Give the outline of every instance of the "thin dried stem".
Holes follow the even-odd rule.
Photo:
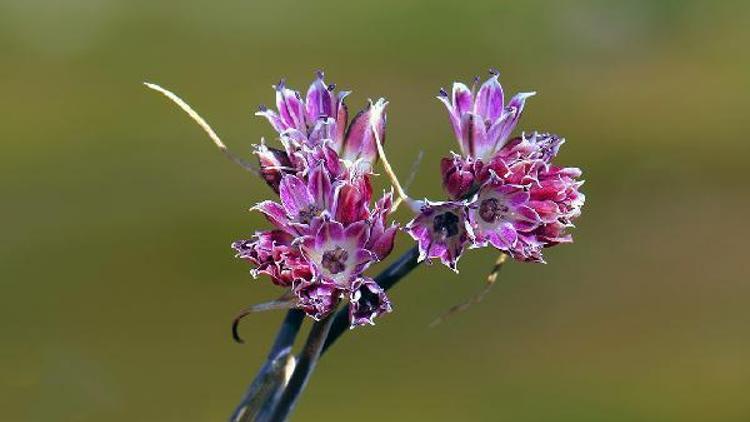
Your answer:
[[[234,340],[238,343],[244,343],[244,340],[239,335],[238,329],[240,321],[245,317],[251,314],[272,310],[283,309],[290,309],[294,307],[296,302],[296,298],[290,291],[275,300],[253,305],[247,307],[239,312],[237,316],[233,319],[232,326],[232,335]]]
[[[183,100],[175,94],[168,90],[156,84],[144,82],[145,86],[162,94],[172,101],[186,113],[193,120],[200,126],[213,142],[222,152],[226,157],[244,169],[258,176],[261,176],[256,166],[234,154],[228,148],[205,120]]]
[[[377,130],[373,122],[371,120],[371,129],[373,133],[378,151],[379,156],[382,161],[384,169],[390,180],[395,190],[398,197],[391,208],[391,212],[395,211],[402,201],[410,205],[414,202],[412,199],[407,196],[386,156]]]
[[[404,184],[404,187],[407,191],[413,182],[414,182],[415,178],[424,156],[424,150],[420,150],[417,155],[417,156],[412,165],[409,176]]]
[[[412,165],[411,171],[409,176],[404,184],[404,189],[408,190],[411,185],[415,180],[416,174],[420,165],[424,155],[424,151],[420,150],[415,160]],[[398,197],[394,202],[393,206],[391,207],[394,212],[402,202],[402,198]]]
[[[502,252],[499,257],[498,257],[492,270],[488,276],[486,283],[483,289],[467,301],[452,307],[430,323],[430,327],[434,327],[438,325],[448,318],[469,308],[471,305],[480,303],[495,284],[499,273],[505,262],[507,261],[508,255]]]

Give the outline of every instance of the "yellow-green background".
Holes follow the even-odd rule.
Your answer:
[[[251,280],[246,264],[234,260],[228,243],[268,224],[245,209],[270,195],[266,186],[224,159],[194,124],[163,98],[141,86],[143,80],[158,82],[180,93],[208,119],[231,147],[244,154],[263,136],[272,138],[272,129],[251,113],[259,103],[273,104],[271,85],[281,76],[302,90],[321,66],[340,87],[355,90],[348,103],[355,110],[370,96],[390,99],[387,149],[397,170],[405,177],[419,149],[426,153],[411,193],[439,198],[438,159],[455,146],[443,107],[434,97],[438,88],[498,66],[507,91],[536,90],[519,128],[554,131],[568,138],[558,162],[585,169],[587,202],[573,244],[548,251],[548,265],[510,264],[486,301],[433,330],[426,327],[436,315],[479,289],[496,255],[491,250],[471,251],[461,261],[459,277],[441,266],[421,267],[391,293],[395,310],[375,326],[348,333],[322,361],[294,415],[296,420],[677,421],[747,421],[750,417],[750,301],[748,152],[750,75],[750,3],[743,1],[518,1],[289,1],[1,0],[0,13],[0,419],[10,421],[213,421],[226,419],[263,357],[283,313],[269,313],[248,318],[241,327],[248,344],[232,344],[228,324],[237,310],[280,294],[265,280]],[[405,234],[398,236],[396,254],[411,246]],[[404,209],[396,217],[404,223],[410,217]]]

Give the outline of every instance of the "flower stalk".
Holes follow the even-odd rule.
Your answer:
[[[294,371],[288,384],[284,389],[277,403],[273,408],[267,420],[269,422],[281,422],[286,420],[296,404],[297,400],[307,384],[322,352],[324,344],[327,338],[334,319],[333,313],[321,320],[315,323],[312,328],[304,348],[299,357]]]

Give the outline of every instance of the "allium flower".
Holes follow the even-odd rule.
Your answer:
[[[275,228],[255,235],[251,240],[234,242],[237,255],[254,265],[252,275],[267,274],[277,284],[291,289],[297,300],[296,305],[312,318],[321,319],[327,315],[344,299],[348,300],[353,326],[372,321],[374,317],[390,310],[390,305],[381,288],[361,274],[367,267],[390,254],[398,226],[387,222],[393,203],[391,193],[387,193],[371,208],[373,194],[370,179],[377,154],[376,136],[382,141],[385,128],[385,100],[380,99],[358,114],[347,128],[347,110],[343,100],[349,92],[337,92],[323,81],[323,74],[319,73],[303,101],[299,93],[286,87],[283,82],[276,87],[278,112],[263,108],[257,114],[267,118],[280,137],[283,149],[270,148],[263,140],[256,148],[263,178],[279,195],[280,201],[264,200],[251,209],[261,212]],[[373,302],[372,293],[379,299]]]
[[[505,105],[503,90],[498,80],[498,73],[493,71],[477,92],[461,83],[454,83],[451,96],[443,90],[438,98],[446,105],[454,132],[458,140],[462,155],[453,153],[440,162],[443,187],[452,202],[424,202],[425,206],[417,209],[418,216],[406,226],[406,231],[419,243],[421,259],[440,257],[442,262],[455,270],[457,260],[468,245],[474,248],[492,246],[519,260],[543,262],[542,249],[558,244],[573,241],[566,229],[573,226],[572,220],[579,216],[585,197],[579,192],[581,171],[574,168],[561,168],[551,164],[563,142],[558,136],[544,133],[535,133],[510,139],[523,111],[526,99],[535,93],[519,93]],[[455,237],[447,236],[440,212],[447,208],[456,211],[450,215],[461,216],[451,220],[467,226],[465,230],[457,231]],[[466,208],[468,213],[457,212]]]
[[[345,228],[342,224],[336,221],[324,221],[319,219],[313,225],[316,234],[303,237],[301,241],[301,249],[311,266],[316,279],[334,284],[338,287],[344,289],[349,288],[354,281],[374,260],[374,254],[365,248],[367,242],[369,229],[368,225],[364,220],[354,223]]]
[[[344,294],[345,290],[339,289],[335,284],[317,280],[313,281],[302,281],[297,284],[293,290],[294,294],[298,299],[298,307],[315,320],[320,320],[332,312],[337,306]]]
[[[405,231],[418,242],[420,253],[419,260],[438,258],[451,269],[457,272],[457,262],[464,250],[473,241],[473,233],[467,217],[467,204],[462,201],[435,202],[423,201],[419,210],[418,215],[405,227]]]
[[[353,327],[367,324],[374,325],[374,318],[384,313],[392,312],[392,308],[389,300],[386,295],[384,290],[373,280],[368,278],[360,278],[354,282],[351,289],[349,299],[350,303],[349,312],[351,327]]]

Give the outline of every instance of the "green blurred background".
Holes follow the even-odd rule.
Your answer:
[[[232,148],[243,153],[273,130],[251,113],[259,103],[273,104],[272,84],[284,76],[296,89],[305,89],[319,67],[342,88],[354,89],[349,107],[357,109],[371,96],[390,99],[388,143],[394,165],[405,178],[420,149],[426,155],[411,191],[416,196],[439,197],[438,159],[455,146],[443,107],[434,97],[438,88],[498,66],[507,91],[536,90],[519,128],[551,130],[568,138],[558,161],[585,169],[587,203],[572,245],[547,251],[548,265],[510,264],[485,302],[431,330],[426,326],[437,314],[479,290],[496,255],[489,250],[473,251],[462,259],[460,277],[440,266],[422,267],[391,292],[396,311],[373,326],[349,334],[323,359],[295,413],[294,420],[679,421],[743,421],[750,420],[750,280],[747,260],[750,206],[747,172],[750,78],[750,2],[677,1],[464,2],[391,0],[372,2],[69,0],[0,0],[0,217],[3,240],[0,244],[0,419],[10,421],[215,421],[227,418],[264,356],[283,312],[268,313],[246,319],[241,328],[248,344],[233,344],[228,322],[241,307],[276,297],[280,293],[265,280],[252,281],[245,264],[234,259],[228,243],[268,224],[245,209],[270,194],[264,185],[223,158],[194,124],[166,100],[140,85],[145,79],[175,90],[207,118]],[[396,253],[411,246],[405,235],[399,235]],[[402,209],[396,217],[404,223],[410,216]]]

